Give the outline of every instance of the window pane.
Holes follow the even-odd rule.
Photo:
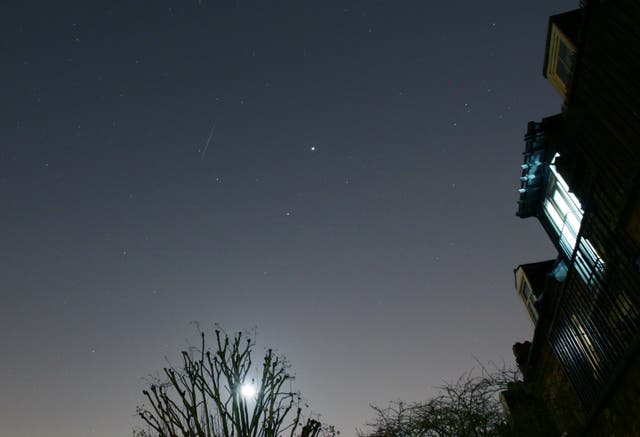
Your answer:
[[[561,39],[559,42],[559,60],[562,61],[570,71],[573,67],[573,59],[574,53]]]
[[[548,217],[552,223],[554,227],[559,234],[562,229],[563,225],[563,220],[558,213],[556,209],[551,202],[546,201],[545,204],[545,211]]]
[[[568,85],[571,74],[569,68],[565,65],[563,61],[559,59],[556,66],[556,74],[565,85],[566,86]]]

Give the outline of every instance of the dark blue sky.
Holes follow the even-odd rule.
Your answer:
[[[208,326],[217,321],[230,331],[258,327],[260,344],[274,347],[289,358],[298,376],[298,385],[317,412],[349,436],[370,417],[369,403],[426,398],[432,387],[475,365],[474,358],[512,362],[511,344],[528,338],[533,330],[512,285],[515,265],[556,256],[535,222],[515,218],[525,123],[560,111],[561,100],[541,76],[547,16],[578,6],[570,1],[276,1],[158,0],[152,1],[8,2],[0,15],[1,80],[3,84],[0,124],[0,345],[0,435],[72,437],[130,435],[143,377],[159,369],[195,336],[191,320]]]

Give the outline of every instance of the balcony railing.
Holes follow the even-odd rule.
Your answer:
[[[640,333],[640,313],[637,298],[632,292],[638,290],[637,276],[617,266],[609,271],[589,241],[584,238],[580,238],[572,261],[567,279],[549,335],[551,345],[573,387],[587,411],[593,410],[611,383],[616,371]]]

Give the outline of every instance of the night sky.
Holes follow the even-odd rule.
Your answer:
[[[0,83],[0,435],[10,437],[130,436],[145,377],[158,370],[197,337],[193,320],[208,328],[216,321],[231,332],[257,327],[259,344],[273,347],[288,357],[311,409],[350,436],[372,416],[369,403],[425,399],[435,386],[474,366],[476,359],[512,362],[511,344],[531,337],[532,327],[514,289],[513,268],[522,263],[552,258],[556,255],[536,221],[515,218],[525,123],[560,111],[561,100],[541,74],[548,15],[577,7],[576,1],[384,1],[113,0],[4,2],[0,16]]]

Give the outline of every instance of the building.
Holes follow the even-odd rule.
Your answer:
[[[562,113],[528,124],[517,213],[520,218],[536,217],[559,253],[556,260],[519,266],[515,271],[517,289],[535,326],[533,340],[514,345],[515,356],[524,376],[523,383],[513,385],[502,397],[511,418],[511,423],[518,435],[617,435],[640,436],[640,2],[633,0],[584,0],[579,9],[551,17],[549,21],[543,73],[562,98]]]
[[[542,298],[542,291],[544,291],[546,275],[550,272],[552,272],[555,265],[555,259],[546,261],[521,265],[514,270],[515,280],[515,287],[524,304],[534,327],[539,319],[539,308]]]

